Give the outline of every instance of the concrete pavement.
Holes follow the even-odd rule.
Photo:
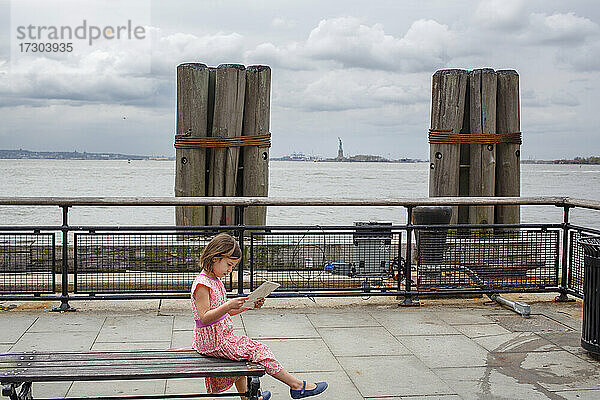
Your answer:
[[[234,318],[236,332],[260,340],[269,345],[277,357],[288,370],[303,379],[328,381],[331,387],[318,399],[378,399],[382,400],[409,399],[600,399],[600,363],[588,355],[579,345],[581,324],[581,300],[574,303],[554,303],[551,296],[509,295],[513,300],[528,301],[532,306],[532,317],[526,319],[495,304],[485,304],[487,298],[427,300],[419,308],[397,308],[395,298],[344,299],[268,299],[265,308],[246,312]],[[70,304],[79,310],[74,313],[48,313],[57,302],[0,303],[0,352],[191,348],[193,321],[188,300],[148,301],[75,301]],[[47,397],[204,392],[204,380],[166,380],[115,382],[90,382],[34,384],[34,396]],[[268,375],[261,379],[263,389],[270,390],[274,399],[289,399],[288,388]]]

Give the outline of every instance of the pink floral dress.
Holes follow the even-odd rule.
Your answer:
[[[264,366],[268,374],[273,375],[279,372],[282,368],[281,364],[277,361],[268,346],[244,336],[237,336],[233,334],[233,324],[231,318],[228,314],[209,325],[202,324],[196,308],[194,294],[198,284],[209,288],[210,296],[210,309],[216,309],[227,301],[225,287],[221,281],[210,277],[204,274],[199,274],[194,280],[191,290],[192,309],[196,325],[194,332],[194,342],[192,347],[201,354],[213,357],[224,358],[238,361],[245,360],[259,363]],[[209,377],[205,378],[207,393],[218,393],[228,390],[240,377]]]

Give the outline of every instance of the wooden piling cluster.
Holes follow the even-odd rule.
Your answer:
[[[515,70],[495,70],[486,68],[470,71],[457,69],[441,70],[434,73],[432,81],[432,96],[431,127],[429,135],[430,147],[430,170],[429,197],[457,196],[503,197],[520,195],[520,146],[521,142],[519,100],[519,76]],[[468,206],[453,207],[451,223],[492,224],[515,224],[520,222],[520,206],[505,206]]]
[[[198,63],[187,63],[177,66],[177,129],[175,138],[176,162],[175,196],[186,196],[227,197],[246,196],[253,197],[268,196],[268,170],[270,139],[269,131],[271,70],[268,66],[245,66],[237,64],[222,64],[215,68]],[[207,207],[176,207],[176,225],[183,226],[236,225],[234,207],[211,206]],[[244,223],[248,225],[266,225],[266,207],[255,206],[248,209],[244,214]]]

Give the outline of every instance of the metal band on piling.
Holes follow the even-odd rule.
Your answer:
[[[203,148],[216,148],[239,147],[251,146],[264,147],[271,147],[271,133],[259,135],[249,136],[217,137],[194,137],[187,135],[176,135],[175,140],[174,147],[180,149]]]
[[[488,144],[505,143],[522,144],[522,132],[506,133],[455,133],[454,134],[452,129],[429,129],[429,143],[446,144],[462,143],[469,144]]]

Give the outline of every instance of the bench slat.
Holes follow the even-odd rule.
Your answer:
[[[155,379],[194,377],[234,376],[261,376],[265,374],[265,369],[262,365],[246,361],[235,361],[204,356],[193,350],[173,350],[169,351],[126,351],[104,352],[54,353],[28,353],[0,354],[0,382],[49,381],[104,380]]]
[[[19,368],[59,368],[63,369],[68,368],[83,368],[88,367],[92,368],[99,367],[124,368],[138,368],[142,367],[157,369],[161,368],[165,369],[188,368],[193,368],[199,365],[205,366],[208,368],[222,367],[226,368],[240,364],[237,362],[224,362],[218,359],[210,360],[212,359],[174,360],[170,360],[96,360],[74,361],[38,362],[37,361],[12,363],[8,364],[0,365],[0,370]]]
[[[136,359],[164,359],[193,358],[209,358],[200,354],[194,350],[147,350],[143,351],[109,351],[69,352],[57,352],[53,353],[47,352],[16,353],[6,354],[0,354],[0,363],[30,360],[43,361],[66,360],[98,360],[121,359],[127,360]]]
[[[1,383],[30,381],[34,382],[47,381],[77,381],[118,380],[183,378],[206,377],[233,376],[261,376],[265,374],[265,370],[257,367],[251,368],[245,366],[236,368],[228,367],[219,367],[207,369],[203,368],[182,368],[175,371],[165,372],[164,370],[148,369],[127,369],[105,368],[82,369],[78,368],[68,370],[66,369],[61,369],[61,374],[57,374],[48,369],[12,369],[9,371],[0,371],[0,379]]]

